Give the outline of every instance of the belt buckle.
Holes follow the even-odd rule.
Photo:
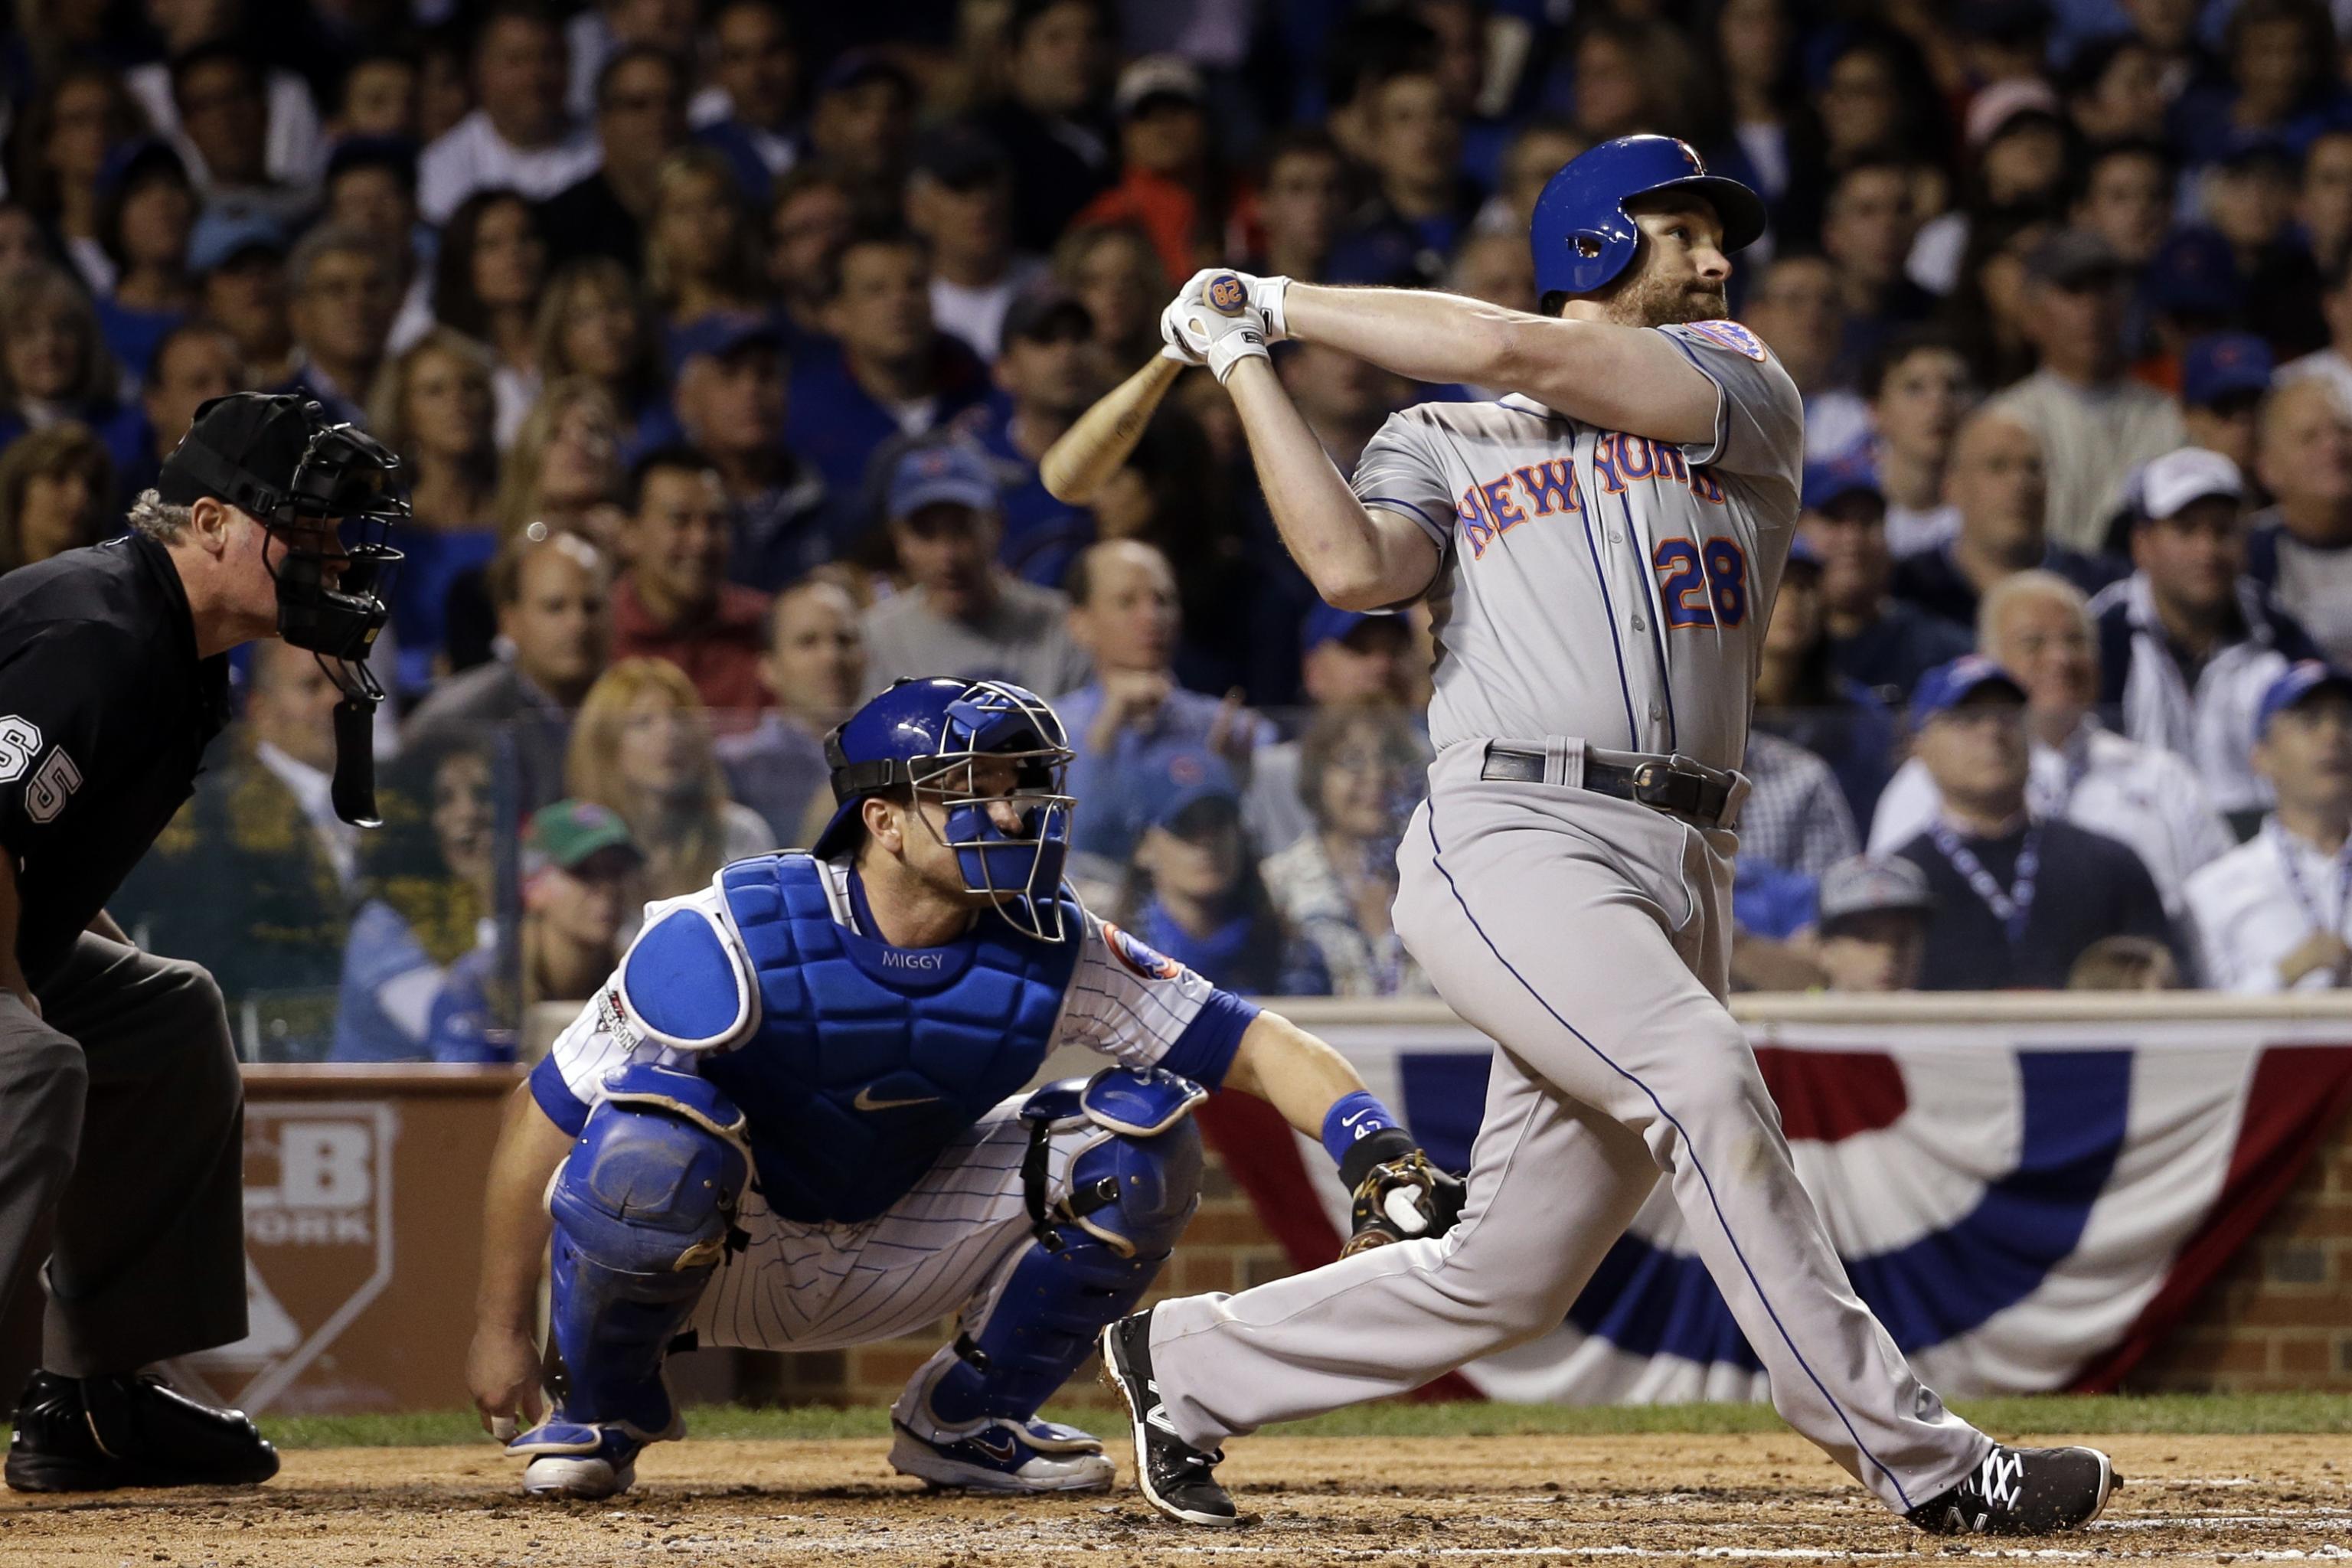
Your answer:
[[[1632,796],[1637,803],[1654,807],[1664,807],[1674,774],[1671,760],[1665,763],[1652,760],[1635,763],[1631,775]]]

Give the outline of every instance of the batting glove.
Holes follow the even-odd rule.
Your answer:
[[[1248,302],[1246,291],[1234,273],[1214,273],[1198,300],[1180,300],[1169,311],[1181,342],[1212,370],[1222,385],[1227,379],[1234,364],[1246,358],[1269,359],[1265,320]]]
[[[1223,268],[1211,268],[1196,272],[1179,293],[1179,300],[1202,299],[1212,279],[1225,275],[1238,279],[1247,291],[1248,304],[1263,317],[1267,342],[1280,342],[1287,337],[1284,298],[1292,280],[1286,276],[1261,277]]]

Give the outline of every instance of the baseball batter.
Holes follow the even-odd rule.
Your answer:
[[[1543,316],[1438,294],[1318,287],[1223,272],[1196,277],[1162,321],[1171,349],[1211,365],[1232,395],[1286,543],[1328,601],[1362,610],[1428,599],[1437,627],[1430,792],[1402,847],[1396,927],[1454,1011],[1498,1042],[1461,1223],[1443,1237],[1402,1240],[1245,1293],[1173,1299],[1105,1331],[1105,1373],[1134,1411],[1140,1485],[1160,1510],[1195,1524],[1232,1524],[1240,1516],[1213,1474],[1223,1438],[1413,1386],[1553,1329],[1658,1181],[1668,1182],[1699,1253],[1768,1371],[1777,1410],[1890,1506],[1927,1530],[2024,1533],[2077,1527],[2099,1512],[2114,1483],[2108,1458],[2094,1450],[2002,1447],[1944,1408],[1853,1291],[1791,1159],[1748,1042],[1726,1006],[1736,822],[1754,671],[1796,519],[1803,429],[1799,392],[1765,345],[1727,316],[1727,255],[1762,233],[1760,202],[1673,138],[1637,135],[1595,147],[1554,175],[1536,207],[1532,242]],[[1265,342],[1285,335],[1332,346],[1415,379],[1513,388],[1496,403],[1422,405],[1394,416],[1364,452],[1351,485],[1335,470],[1273,374]]]

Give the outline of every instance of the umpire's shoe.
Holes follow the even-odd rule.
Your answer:
[[[1180,1521],[1201,1526],[1227,1527],[1255,1523],[1255,1515],[1241,1516],[1224,1488],[1214,1479],[1213,1467],[1224,1458],[1221,1450],[1201,1451],[1178,1437],[1153,1379],[1150,1350],[1150,1309],[1114,1321],[1101,1334],[1102,1381],[1123,1398],[1131,1417],[1139,1484],[1146,1499],[1160,1511]]]
[[[279,1455],[241,1412],[214,1410],[178,1394],[152,1375],[76,1378],[38,1370],[33,1373],[17,1407],[4,1475],[9,1487],[19,1491],[61,1492],[159,1487],[243,1485],[267,1481],[279,1469]]]
[[[1937,1534],[2040,1535],[2078,1529],[2095,1520],[2119,1482],[2106,1454],[2089,1447],[2023,1448],[1995,1445],[1983,1461],[1957,1486],[1910,1510],[1906,1518],[1920,1530]]]

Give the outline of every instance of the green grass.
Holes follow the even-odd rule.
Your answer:
[[[2166,1396],[2041,1396],[1957,1402],[1957,1408],[1977,1424],[2003,1437],[2050,1434],[2352,1434],[2352,1395],[2297,1394]],[[1594,1407],[1389,1402],[1266,1429],[1272,1434],[1318,1436],[1450,1437],[1549,1434],[1584,1436],[1654,1433],[1709,1435],[1780,1431],[1779,1417],[1765,1405],[1710,1405]],[[443,1445],[486,1440],[470,1413],[439,1412],[388,1415],[264,1417],[260,1425],[273,1440],[287,1448]],[[887,1414],[880,1408],[751,1408],[728,1405],[689,1409],[688,1425],[697,1437],[773,1440],[878,1437],[887,1433]],[[1058,1412],[1104,1436],[1123,1431],[1124,1420],[1109,1409],[1095,1407]]]

